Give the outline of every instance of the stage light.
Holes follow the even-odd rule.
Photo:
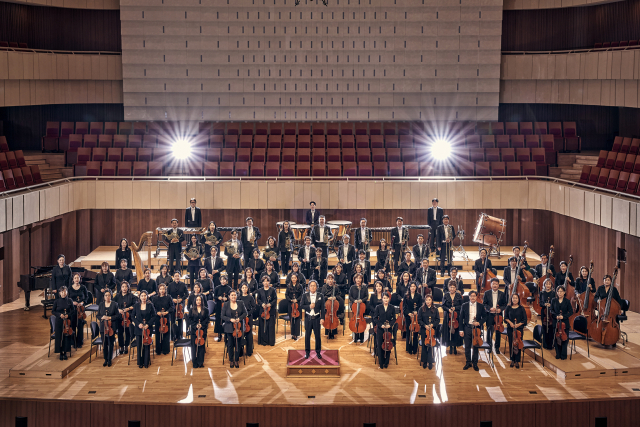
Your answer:
[[[184,138],[179,138],[173,143],[172,150],[175,158],[179,160],[185,160],[190,156],[191,152],[191,143],[188,139]]]
[[[451,154],[452,149],[451,148],[451,144],[448,140],[442,139],[436,139],[431,145],[431,155],[437,160],[444,160],[448,158]]]

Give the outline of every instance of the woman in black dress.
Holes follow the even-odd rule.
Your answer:
[[[349,288],[347,275],[343,272],[343,264],[339,263],[333,268],[334,281],[341,291],[342,295],[348,294]]]
[[[169,275],[168,270],[168,265],[164,264],[160,266],[160,272],[158,276],[156,278],[156,285],[158,286],[163,283],[167,285],[173,280],[171,276]]]
[[[358,302],[359,305],[360,302],[365,304],[365,313],[360,313],[361,317],[367,314],[372,313],[371,308],[367,304],[369,298],[368,289],[363,283],[363,278],[362,274],[356,274],[353,279],[354,283],[351,287],[349,291],[349,303],[352,307],[354,303]],[[357,333],[353,332],[354,339],[354,343],[363,343],[364,337],[364,333]],[[352,311],[351,316],[356,316],[356,313]]]
[[[376,280],[374,284],[374,291],[371,295],[368,302],[370,312],[373,312],[377,306],[377,305],[382,304],[382,299],[384,292],[383,284],[380,280]]]
[[[404,272],[409,272],[410,276],[413,278],[415,274],[415,272],[417,268],[416,263],[412,262],[411,259],[412,254],[411,251],[407,251],[404,255],[404,259],[402,263],[400,265],[397,271],[397,274],[401,274]]]
[[[249,291],[251,294],[255,295],[258,289],[258,283],[254,275],[254,273],[253,269],[249,267],[249,268],[245,269],[244,278],[241,283],[245,283],[248,285]]]
[[[293,275],[291,282],[287,287],[285,292],[285,296],[287,303],[287,311],[290,318],[292,340],[296,341],[299,338],[301,326],[301,312],[300,301],[304,291],[301,285],[297,281],[297,276]],[[298,310],[299,316],[295,318],[292,317],[292,305],[295,301],[298,305]]]
[[[214,341],[221,342],[222,340],[222,335],[224,331],[222,322],[221,311],[223,306],[228,300],[229,295],[232,289],[231,287],[227,285],[227,275],[221,275],[220,280],[221,284],[214,289],[214,300],[216,303],[214,310],[215,316],[214,330],[214,334],[218,334]]]
[[[202,295],[198,295],[195,299],[194,303],[188,314],[191,331],[191,344],[192,364],[193,368],[200,368],[204,367],[205,345],[196,345],[197,330],[202,330],[205,341],[206,343],[207,332],[210,319],[209,313],[205,303],[205,299]]]
[[[189,313],[192,309],[195,303],[196,298],[199,296],[203,297],[206,305],[206,299],[203,294],[201,286],[197,281],[193,287],[192,291],[187,300],[187,310]]]
[[[201,267],[198,273],[198,277],[197,283],[200,285],[202,293],[205,298],[205,306],[207,301],[214,299],[212,293],[213,291],[213,284],[212,280],[208,278],[207,270]]]
[[[241,348],[242,348],[244,337],[242,336],[238,338],[233,337],[234,327],[235,322],[241,324],[240,330],[244,331],[244,320],[247,316],[247,312],[243,303],[237,301],[237,295],[236,291],[231,291],[228,302],[224,304],[222,311],[222,316],[224,323],[224,330],[226,335],[227,345],[227,355],[228,353],[231,368],[239,368],[239,364],[238,362]]]
[[[87,322],[83,319],[80,319],[77,315],[78,307],[83,307],[90,302],[88,300],[88,291],[81,281],[81,277],[79,273],[75,273],[72,280],[72,284],[68,292],[68,297],[71,299],[76,310],[76,317],[72,319],[72,329],[74,330],[75,338],[75,348],[82,348],[84,339],[84,326]]]
[[[507,324],[507,332],[510,348],[510,361],[511,359],[510,367],[515,367],[519,370],[519,362],[520,364],[522,350],[514,349],[513,344],[513,333],[515,329],[523,333],[524,327],[527,323],[527,318],[525,309],[521,305],[519,295],[515,292],[511,298],[511,304],[506,308],[504,318]]]
[[[560,271],[556,273],[555,280],[555,284],[556,288],[560,286],[565,286],[565,278],[566,280],[566,286],[575,286],[574,278],[571,272],[567,272],[568,266],[565,261],[560,261]]]
[[[554,299],[551,304],[551,310],[556,320],[554,327],[554,343],[556,355],[556,359],[567,360],[567,353],[568,339],[563,341],[560,337],[555,337],[555,334],[561,323],[565,324],[565,330],[568,335],[570,329],[569,318],[573,313],[573,311],[569,300],[565,298],[566,292],[564,286],[558,286],[556,289],[557,298]]]
[[[120,269],[117,270],[115,274],[115,279],[118,289],[121,283],[125,281],[132,284],[133,278],[133,274],[132,270],[128,266],[128,261],[124,258],[120,260]]]
[[[173,301],[167,293],[167,287],[164,283],[159,285],[158,289],[158,293],[152,300],[154,306],[156,311],[156,354],[169,354],[170,350],[171,334],[171,328],[173,324],[172,318],[175,308]],[[166,317],[169,330],[165,333],[160,333],[160,322],[162,317]]]
[[[266,247],[263,250],[263,259],[266,265],[270,261],[275,272],[279,272],[280,268],[278,260],[279,252],[279,248],[275,239],[273,236],[268,236]],[[273,283],[274,288],[278,284]]]
[[[391,285],[388,279],[387,278],[387,274],[384,269],[377,269],[375,277],[375,281],[379,281],[382,283],[383,289],[384,291],[389,293],[390,295],[392,292]]]
[[[411,277],[410,272],[406,271],[400,275],[396,284],[396,292],[392,295],[391,302],[393,306],[399,306],[404,297],[409,290],[409,286],[411,282]]]
[[[139,368],[148,368],[150,361],[150,345],[143,345],[143,329],[152,328],[156,321],[156,311],[154,306],[148,299],[147,293],[143,291],[139,294],[140,302],[135,305],[133,312],[133,319],[132,321],[135,327],[135,331],[137,346],[137,361]]]
[[[394,336],[394,334],[396,323],[395,308],[389,304],[390,300],[390,295],[387,293],[383,295],[383,304],[377,306],[372,316],[372,320],[378,331],[376,342],[376,347],[379,363],[379,369],[389,368],[388,367],[391,351],[386,351],[382,350],[383,337],[384,333],[388,331]]]
[[[251,331],[245,333],[244,338],[245,338],[246,356],[249,357],[253,354],[253,324],[254,314],[257,307],[256,303],[255,298],[249,291],[249,289],[246,283],[241,284],[241,291],[242,295],[238,297],[238,301],[242,302],[244,305],[247,313],[247,317],[249,320],[249,324],[251,327]],[[242,348],[239,355],[242,356]]]
[[[115,292],[117,287],[114,274],[110,270],[110,265],[106,262],[101,263],[101,272],[97,274],[96,281],[94,287],[96,302],[99,305],[103,300],[103,295],[107,290],[111,292]]]
[[[380,270],[384,270],[386,273],[390,273],[389,253],[389,249],[388,249],[386,240],[381,238],[380,242],[379,247],[376,253],[377,263],[376,261],[375,269],[376,271]]]
[[[172,328],[174,340],[182,338],[183,334],[183,329],[184,319],[178,317],[180,316],[184,317],[184,313],[189,293],[186,284],[180,281],[180,271],[176,270],[174,274],[173,279],[167,286],[167,292],[172,299],[175,306],[175,317],[174,315],[175,322]]]
[[[203,245],[199,242],[197,234],[191,234],[190,241],[185,248],[184,254],[186,259],[188,260],[188,266],[189,282],[192,288],[198,277],[197,274],[200,268],[203,255],[205,253]]]
[[[220,250],[220,245],[222,242],[222,237],[221,233],[217,231],[217,227],[214,221],[210,221],[208,229],[202,236],[201,241],[204,245],[204,254],[211,254],[211,247],[216,247],[219,254]]]
[[[267,260],[265,265],[266,265],[265,269],[262,273],[260,278],[260,282],[262,282],[262,278],[266,276],[267,277],[269,278],[272,288],[273,286],[276,290],[279,289],[279,278],[278,273],[274,270],[274,266],[272,262]]]
[[[429,294],[425,296],[424,303],[418,312],[418,322],[421,327],[420,333],[422,338],[422,346],[421,364],[424,370],[427,368],[432,369],[432,364],[435,363],[434,351],[434,347],[430,345],[430,342],[427,342],[426,337],[427,329],[434,329],[440,322],[440,318],[438,310],[433,304],[433,296]]]
[[[457,354],[457,347],[462,345],[462,338],[459,334],[459,327],[462,319],[458,319],[458,328],[450,328],[451,318],[455,311],[459,317],[462,304],[462,296],[457,290],[455,282],[451,282],[447,293],[444,294],[442,308],[444,313],[442,331],[442,345],[449,347],[449,354]]]
[[[539,294],[539,304],[542,309],[541,320],[543,339],[543,345],[545,349],[553,349],[554,335],[553,333],[555,329],[553,314],[551,310],[551,305],[552,301],[556,296],[552,280],[546,279],[543,284],[544,288]]]
[[[417,291],[417,284],[412,280],[409,285],[409,290],[403,300],[403,314],[405,318],[406,332],[407,337],[406,342],[406,351],[410,354],[417,354],[418,348],[419,336],[418,332],[411,333],[409,330],[410,325],[413,317],[417,318],[419,308],[421,307],[423,303],[422,296]]]
[[[579,277],[576,281],[575,290],[576,294],[581,294],[585,292],[587,288],[587,279],[589,279],[588,285],[590,291],[595,297],[596,289],[595,282],[593,277],[589,278],[589,271],[587,267],[583,266],[580,268]]]
[[[138,302],[136,297],[131,293],[129,283],[125,281],[123,281],[120,286],[120,291],[114,296],[113,301],[118,304],[120,319],[117,326],[117,332],[119,348],[119,354],[128,354],[128,348],[132,339],[133,331],[131,324],[127,327],[125,324],[127,318],[131,323],[132,317],[131,311],[132,312],[135,305]]]
[[[58,292],[60,288],[64,287],[68,289],[71,283],[72,273],[71,268],[65,264],[65,255],[59,254],[57,260],[57,265],[52,269],[52,273],[50,281],[50,287],[51,291],[55,294],[57,299],[59,296]]]
[[[144,277],[138,280],[137,287],[137,292],[146,291],[149,297],[152,298],[156,296],[157,292],[157,284],[155,280],[150,277],[152,271],[148,268],[144,268]]]
[[[291,257],[292,247],[294,240],[293,232],[290,227],[290,221],[284,221],[282,231],[279,232],[278,239],[278,247],[281,257],[282,271],[286,276],[291,265]]]
[[[367,284],[364,276],[365,274],[362,265],[358,263],[354,265],[356,266],[352,266],[351,277],[349,283],[354,284],[355,284],[354,277],[359,274],[362,278],[363,285],[368,288],[368,284]]]
[[[277,295],[275,290],[270,285],[270,280],[265,276],[262,281],[263,287],[258,290],[257,295],[257,304],[261,308],[260,312],[261,314],[265,311],[269,311],[270,315],[269,320],[264,320],[261,315],[259,318],[258,344],[266,346],[266,345],[273,346],[275,345],[276,322],[277,310]]]
[[[288,286],[291,281],[291,276],[293,275],[297,275],[298,277],[298,281],[303,287],[306,286],[306,278],[302,272],[300,270],[300,266],[298,262],[293,262],[292,267],[292,269],[287,276],[285,281],[285,285]]]
[[[62,286],[56,290],[58,290],[58,296],[52,307],[52,314],[55,318],[54,334],[55,334],[54,352],[60,354],[60,360],[65,360],[68,358],[66,352],[71,353],[71,349],[74,339],[73,334],[69,335],[63,335],[63,320],[69,318],[72,324],[75,316],[76,318],[76,310],[71,299],[67,296],[67,286]]]
[[[105,361],[104,361],[103,366],[111,366],[113,355],[116,335],[116,331],[121,320],[117,303],[111,299],[111,292],[107,291],[104,295],[104,300],[100,305],[96,316],[100,323],[100,331],[103,342],[103,353]],[[111,321],[111,329],[114,333],[111,335],[105,333],[105,322]]]
[[[119,248],[116,250],[115,259],[115,264],[116,266],[120,265],[120,259],[126,259],[128,267],[132,265],[132,254],[127,238],[122,238]]]

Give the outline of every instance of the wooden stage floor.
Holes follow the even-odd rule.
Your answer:
[[[63,379],[45,379],[9,376],[9,369],[17,365],[47,344],[49,328],[37,306],[27,313],[19,309],[0,311],[0,363],[5,369],[0,370],[0,398],[65,399],[130,403],[189,403],[209,405],[404,405],[450,403],[541,402],[583,399],[640,398],[640,376],[634,374],[569,380],[527,355],[522,370],[509,369],[509,360],[502,354],[496,356],[494,367],[487,363],[487,354],[482,353],[479,372],[462,370],[465,361],[462,347],[455,356],[442,351],[442,360],[432,371],[421,369],[415,357],[405,353],[403,340],[397,339],[398,366],[392,360],[388,369],[379,370],[365,344],[353,344],[348,330],[336,340],[323,340],[323,350],[340,350],[340,378],[286,378],[287,353],[289,349],[304,349],[304,340],[294,341],[284,338],[284,324],[280,322],[275,347],[257,346],[253,355],[236,370],[222,365],[223,345],[210,338],[205,361],[205,369],[192,370],[188,350],[179,349],[177,362],[171,367],[171,355],[155,356],[149,369],[140,369],[133,363],[128,367],[126,356],[115,357],[111,368],[103,368],[101,355],[91,363],[86,360]],[[639,342],[617,350],[593,349],[599,345],[591,343],[591,354],[603,359],[609,356],[614,360],[614,352],[625,352],[625,358],[632,354],[640,361]],[[640,315],[630,313],[630,320],[621,327],[633,337],[640,328]],[[583,347],[570,363],[580,369],[586,359]],[[34,293],[32,300],[39,300]]]

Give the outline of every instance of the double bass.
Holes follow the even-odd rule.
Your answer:
[[[527,299],[531,296],[529,289],[525,284],[520,278],[520,271],[522,271],[522,261],[525,257],[526,252],[528,248],[528,243],[526,240],[524,246],[522,253],[518,262],[516,273],[516,278],[515,283],[510,284],[509,301],[512,301],[512,296],[517,293],[520,298],[520,302],[522,306],[525,310],[527,317],[527,321],[531,321],[531,307]]]
[[[477,280],[477,288],[479,293],[478,298],[479,296],[480,300],[484,293],[484,292],[491,291],[491,280],[497,276],[491,271],[487,269],[489,257],[487,252],[487,256],[485,260],[483,274]]]
[[[599,300],[597,306],[598,315],[591,320],[588,331],[591,338],[597,341],[603,346],[616,344],[620,336],[620,328],[617,320],[617,316],[621,308],[617,301],[612,297],[616,279],[619,271],[619,263],[615,268],[610,287],[606,299]]]
[[[324,328],[328,330],[333,330],[337,328],[340,323],[339,319],[337,316],[337,312],[339,305],[335,299],[330,299],[325,304],[325,308],[326,312],[324,322]],[[332,298],[335,298],[335,288],[338,286],[334,284],[332,292]]]
[[[569,263],[567,264],[567,268],[565,278],[563,285],[565,287],[566,293],[565,298],[570,301],[574,298],[575,294],[575,285],[573,286],[568,286],[567,284],[569,276],[570,268],[573,262],[573,259],[571,254],[569,258]]]
[[[548,261],[546,265],[546,272],[544,276],[537,279],[537,294],[535,298],[534,297],[533,307],[536,313],[542,314],[543,308],[539,303],[539,299],[538,295],[544,288],[544,284],[547,280],[551,280],[552,288],[555,289],[555,277],[551,273],[550,268],[552,259],[554,255],[554,246],[551,244],[548,256]]]
[[[591,292],[590,283],[594,266],[593,260],[590,263],[586,285],[586,291],[582,294],[575,294],[570,302],[574,312],[569,319],[569,323],[572,330],[581,334],[586,335],[590,321],[594,318],[594,296]],[[576,326],[576,321],[578,322]]]

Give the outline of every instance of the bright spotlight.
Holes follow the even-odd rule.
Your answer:
[[[431,153],[434,158],[441,161],[446,159],[450,156],[452,151],[450,142],[444,139],[436,139],[431,145]]]
[[[173,144],[172,149],[174,155],[176,159],[181,160],[185,160],[190,156],[191,152],[191,142],[185,138],[181,138],[176,140]]]

